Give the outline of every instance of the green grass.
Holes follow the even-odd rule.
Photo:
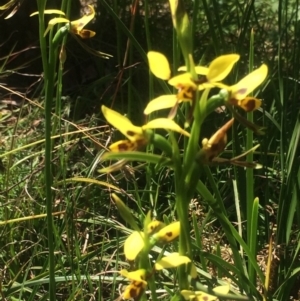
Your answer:
[[[0,84],[4,101],[10,95],[24,104],[15,106],[0,100],[0,293],[2,300],[114,300],[120,296],[119,285],[129,283],[117,273],[123,268],[134,269],[125,259],[123,248],[124,241],[132,230],[122,218],[111,197],[111,192],[117,192],[131,210],[137,225],[143,230],[145,216],[151,210],[153,217],[168,223],[179,218],[175,205],[180,177],[175,180],[174,161],[161,161],[159,150],[150,148],[136,160],[137,153],[109,155],[112,161],[104,160],[107,147],[123,136],[108,127],[99,109],[102,104],[130,117],[134,124],[139,125],[146,123],[142,112],[149,100],[173,90],[166,83],[155,78],[149,73],[146,54],[150,50],[157,50],[166,54],[173,68],[173,75],[183,62],[168,7],[163,0],[155,4],[148,0],[133,14],[126,8],[129,2],[100,0],[98,8],[101,12],[95,25],[87,25],[98,33],[94,39],[84,41],[85,46],[114,55],[108,60],[88,54],[82,47],[74,50],[70,34],[62,43],[66,43],[67,61],[73,57],[91,60],[99,76],[91,81],[74,87],[75,95],[64,94],[64,70],[59,67],[60,44],[51,44],[48,36],[42,37],[46,24],[40,21],[40,42],[45,75],[43,89],[35,92],[39,97],[23,99],[16,89]],[[299,148],[300,125],[299,120],[299,38],[298,1],[214,1],[190,1],[186,6],[192,25],[195,64],[205,65],[221,54],[240,53],[241,59],[225,82],[231,85],[264,62],[269,66],[268,79],[254,93],[263,100],[263,106],[250,117],[258,125],[266,127],[265,136],[255,135],[237,122],[229,134],[227,148],[221,156],[229,159],[260,143],[260,147],[252,154],[254,161],[262,165],[262,169],[250,170],[230,165],[206,166],[191,171],[190,178],[195,191],[187,194],[190,198],[186,223],[190,225],[191,251],[199,277],[189,283],[201,291],[231,281],[230,299],[299,300],[299,239],[300,213],[298,203],[300,193]],[[178,287],[182,285],[181,271],[166,270],[156,276],[156,296],[167,300],[177,297]],[[202,124],[200,136],[194,143],[199,144],[204,137],[210,137],[231,116],[229,111],[221,113],[213,112]],[[181,241],[165,246],[156,246],[151,253],[153,260],[160,258],[164,252],[173,252],[180,249]],[[0,58],[0,82],[4,83],[10,67],[8,57],[12,51]],[[109,175],[98,171],[125,157],[130,160],[119,169]],[[64,0],[62,6],[65,12],[70,9],[71,1]],[[267,292],[263,291],[266,276],[270,278]],[[181,155],[185,144],[181,141],[178,145]],[[41,12],[46,1],[39,1]],[[59,28],[53,27],[53,37]]]

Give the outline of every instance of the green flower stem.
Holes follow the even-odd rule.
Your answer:
[[[257,251],[256,228],[252,223],[253,218],[256,219],[253,216],[254,200],[254,176],[252,168],[246,168],[246,194],[247,200],[246,198],[247,208],[247,241],[251,251],[253,255],[256,255]],[[249,73],[253,70],[254,46],[254,35],[252,29],[250,38],[249,67]],[[246,134],[247,139],[246,144],[246,149],[251,149],[253,146],[253,132],[247,127]],[[256,279],[256,274],[253,267],[250,263],[248,269],[249,274],[249,278],[250,282],[255,283]],[[246,162],[253,162],[253,152],[247,153]],[[253,112],[247,113],[247,120],[249,123],[253,123]],[[255,231],[255,233],[252,232]]]
[[[145,236],[145,245],[139,256],[139,269],[144,269],[152,273],[153,268],[152,267],[149,260],[149,255],[150,251],[154,245],[155,243],[156,242],[151,243],[149,239],[149,237]],[[147,279],[147,283],[151,291],[151,294],[152,300],[157,301],[156,286],[155,277],[152,276]],[[145,297],[144,300],[147,300]]]
[[[210,90],[205,90],[202,94],[200,101],[195,101],[194,116],[194,121],[192,125],[191,134],[186,150],[184,154],[184,165],[183,176],[186,178],[191,171],[191,167],[194,162],[197,153],[199,149],[199,140],[201,129],[202,124],[204,120],[206,113],[206,112],[200,110],[200,103],[202,102],[206,102],[209,91]],[[198,94],[199,96],[199,92],[197,92],[196,96],[196,100],[199,99]]]
[[[51,187],[52,185],[52,176],[51,133],[51,111],[53,98],[54,78],[54,72],[53,72],[55,65],[53,65],[53,48],[50,52],[49,57],[49,63],[47,59],[47,47],[46,40],[44,36],[45,29],[44,18],[44,13],[46,1],[37,1],[39,13],[39,31],[40,43],[43,65],[44,70],[45,92],[45,171],[45,180],[46,202],[47,219],[48,237],[49,259],[49,301],[56,301],[55,274],[55,259],[54,255],[55,249],[53,237],[53,222],[52,211],[53,207],[52,205],[53,199]]]

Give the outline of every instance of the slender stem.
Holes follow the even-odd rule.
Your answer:
[[[254,185],[253,168],[246,168],[246,184],[247,206],[247,241],[251,251],[256,255],[256,250],[257,246],[251,244],[253,235],[252,231],[254,230],[252,223],[252,215],[254,200]],[[252,30],[251,35],[250,44],[249,67],[249,72],[251,72],[253,68],[254,48],[254,35]],[[251,149],[253,146],[253,131],[247,128],[247,134],[246,149]],[[252,265],[250,263],[248,268],[249,274],[249,280],[253,283],[255,283],[256,275],[255,271]],[[253,112],[247,113],[247,120],[253,124]],[[247,162],[253,162],[253,152],[250,152],[247,156]]]

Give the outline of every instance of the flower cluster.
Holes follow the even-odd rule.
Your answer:
[[[127,260],[132,261],[136,259],[142,250],[147,254],[148,254],[154,245],[158,244],[163,245],[171,242],[179,236],[180,230],[180,223],[176,222],[166,225],[160,221],[154,220],[149,223],[144,231],[133,231],[126,240],[124,246],[124,253]],[[121,269],[120,274],[130,280],[130,284],[125,289],[122,295],[123,299],[131,299],[138,300],[143,293],[147,285],[147,279],[150,278],[155,271],[159,271],[163,269],[174,268],[184,264],[191,263],[191,260],[186,256],[182,256],[175,252],[163,257],[155,263],[153,270],[148,272],[144,269],[140,269],[130,272]],[[192,268],[191,275],[195,277],[195,268]]]
[[[147,53],[150,69],[155,76],[163,80],[168,80],[169,84],[177,89],[177,94],[162,95],[149,102],[144,111],[144,115],[149,115],[155,111],[172,108],[168,118],[158,118],[150,121],[142,126],[135,126],[128,118],[109,108],[102,106],[103,115],[110,124],[119,129],[121,133],[127,137],[127,140],[122,140],[114,143],[109,147],[111,151],[116,152],[139,150],[153,141],[154,129],[163,129],[180,133],[185,136],[190,137],[189,133],[178,125],[173,119],[176,114],[177,106],[183,102],[188,102],[194,109],[198,91],[213,88],[219,88],[222,96],[222,105],[239,107],[248,113],[257,109],[261,106],[261,100],[248,95],[252,93],[266,78],[268,70],[267,66],[263,64],[257,69],[246,76],[237,83],[231,86],[226,85],[220,81],[226,78],[232,69],[235,63],[239,60],[240,56],[235,54],[222,55],[213,60],[208,67],[200,66],[194,66],[193,71],[189,72],[185,66],[179,68],[179,71],[184,73],[172,77],[168,60],[164,55],[158,52],[151,51]],[[206,163],[210,162],[225,149],[227,139],[226,132],[235,120],[231,119],[209,139],[203,139],[202,144],[202,148],[198,156],[202,158],[198,162]],[[236,118],[245,125],[259,134],[260,129],[253,124],[248,122],[241,116],[238,113],[234,112]],[[213,104],[213,109],[220,105],[219,101],[216,105],[213,98],[207,100],[207,104]]]
[[[194,68],[196,73],[201,78],[193,78],[192,73],[188,72],[170,78],[170,67],[167,59],[163,54],[153,51],[148,53],[148,57],[150,69],[155,76],[164,80],[169,79],[168,83],[172,86],[179,90],[178,91],[177,95],[168,95],[160,96],[150,101],[144,111],[146,115],[158,110],[175,107],[174,106],[178,103],[189,101],[191,104],[194,100],[196,91],[208,88],[217,87],[228,91],[228,97],[224,102],[241,108],[248,112],[255,110],[260,107],[261,101],[255,97],[246,97],[265,80],[268,70],[267,66],[264,64],[260,67],[249,74],[233,86],[228,86],[222,83],[221,82],[231,71],[235,63],[239,60],[240,56],[236,54],[221,55],[212,61],[209,67],[197,66]],[[180,67],[178,71],[187,71],[187,67]]]

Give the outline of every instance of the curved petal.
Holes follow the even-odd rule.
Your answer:
[[[240,81],[235,85],[231,86],[231,91],[232,95],[231,98],[233,98],[237,100],[241,100],[245,98],[248,95],[264,81],[267,76],[268,72],[268,67],[264,63],[261,67],[255,70],[249,74]]]
[[[146,129],[155,129],[160,128],[173,131],[178,132],[184,135],[189,137],[191,135],[183,129],[171,119],[165,118],[158,118],[149,122],[141,128]]]
[[[116,128],[131,141],[135,141],[140,139],[143,138],[143,131],[141,127],[134,126],[128,118],[113,110],[103,105],[102,104],[101,109],[103,114],[106,119],[110,124]]]
[[[164,227],[165,227],[165,224],[163,222],[156,220],[151,221],[149,224],[148,224],[146,233],[149,235],[151,235],[157,232]]]
[[[223,55],[218,57],[210,64],[208,72],[206,76],[209,82],[215,82],[223,80],[229,73],[233,67],[234,64],[239,60],[240,56],[236,54],[230,54],[228,55]]]
[[[48,10],[44,10],[43,13],[46,14],[53,14],[64,15],[65,17],[65,13],[63,11],[55,9],[46,9]],[[30,15],[30,17],[36,15],[40,14],[39,13],[38,11],[33,13]]]
[[[175,106],[177,102],[177,98],[176,95],[171,94],[169,95],[163,95],[156,98],[149,102],[144,111],[144,114],[148,115],[149,114],[155,111],[163,109],[171,108]]]
[[[135,142],[128,140],[121,140],[114,143],[109,146],[110,151],[115,152],[132,151],[137,149],[137,144]]]
[[[74,28],[78,30],[76,31],[81,31],[95,16],[95,11],[93,7],[94,6],[88,5],[90,9],[90,13],[77,20],[72,21],[71,24],[72,28],[74,29]]]
[[[159,241],[164,243],[173,241],[175,239],[179,236],[180,232],[180,223],[179,221],[170,224],[163,228],[155,234],[152,237]]]
[[[135,231],[129,235],[124,244],[124,253],[127,259],[127,260],[131,261],[135,260],[136,257],[143,248],[144,246],[144,233],[142,232]]]
[[[124,269],[119,272],[123,277],[124,277],[132,281],[143,282],[141,283],[147,284],[146,280],[145,282],[146,276],[146,270],[144,269],[140,269],[135,271],[129,272],[125,269]]]
[[[152,51],[151,51],[147,53],[147,54],[149,65],[151,72],[157,77],[161,79],[166,80],[170,78],[171,74],[171,72],[169,64],[167,58],[162,54],[158,52]]]
[[[183,264],[186,264],[192,261],[186,256],[179,255],[179,253],[173,253],[168,256],[164,257],[157,262],[155,264],[155,269],[158,270],[166,269],[170,268],[174,268],[179,266]]]
[[[187,72],[176,76],[170,79],[168,82],[171,86],[173,86],[177,88],[180,88],[184,86],[190,87],[190,86],[194,88],[195,90],[197,89],[197,85],[192,81],[192,77],[190,73]]]
[[[59,23],[69,23],[70,21],[68,19],[60,17],[56,17],[58,18],[54,18],[50,20],[44,34],[44,38],[46,36],[49,31],[53,28],[53,26]]]

